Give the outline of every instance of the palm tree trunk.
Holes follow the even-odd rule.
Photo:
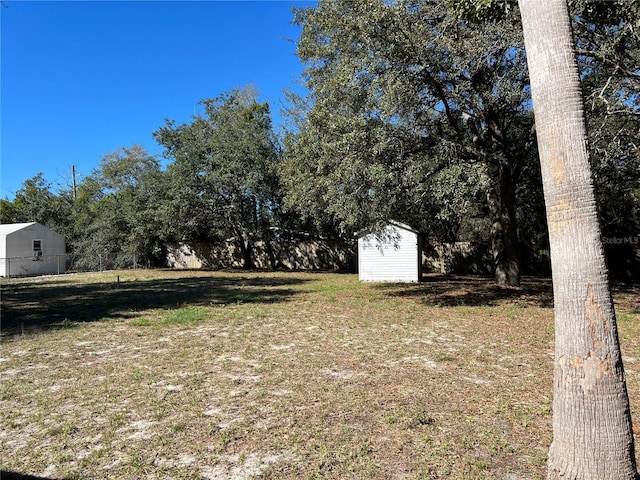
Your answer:
[[[635,460],[630,411],[613,305],[603,250],[589,163],[583,104],[568,9],[566,0],[519,0],[530,76],[550,241],[555,311],[555,351],[553,421],[553,439],[548,462],[548,479],[634,480],[638,478]]]

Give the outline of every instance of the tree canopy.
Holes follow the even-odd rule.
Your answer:
[[[296,10],[296,21],[303,29],[297,53],[307,66],[305,77],[310,93],[310,107],[306,120],[287,148],[289,181],[288,204],[303,205],[306,210],[329,216],[345,231],[376,225],[393,217],[411,224],[443,240],[458,236],[465,223],[479,224],[468,216],[475,214],[488,218],[486,232],[493,246],[498,281],[517,285],[519,277],[515,190],[521,173],[534,159],[534,143],[531,133],[530,97],[521,34],[510,17],[485,25],[460,22],[446,3],[426,1],[383,2],[362,0],[354,2],[320,1],[318,6]],[[446,194],[454,182],[457,194]],[[457,224],[457,232],[449,231]]]
[[[205,115],[196,116],[191,123],[179,125],[170,120],[153,134],[159,143],[165,147],[167,157],[174,159],[167,171],[168,202],[165,207],[173,225],[169,228],[178,240],[184,238],[194,241],[232,238],[242,254],[246,268],[251,268],[251,248],[256,239],[266,237],[273,223],[272,219],[279,209],[277,170],[278,154],[272,130],[269,106],[256,100],[255,93],[248,89],[236,90],[216,98],[203,100]]]
[[[535,253],[547,247],[547,238],[526,60],[517,8],[510,2],[440,2],[421,0],[335,2],[328,0],[296,11],[295,21],[303,28],[297,52],[307,68],[303,74],[310,92],[305,115],[286,145],[286,204],[323,222],[335,224],[344,232],[375,226],[391,218],[409,223],[441,241],[470,239],[487,245],[493,254],[496,279],[499,283],[518,284],[522,258],[527,266],[540,263]],[[637,133],[638,96],[632,66],[638,52],[637,29],[633,29],[634,8],[595,8],[588,2],[574,2],[574,20],[581,38],[582,75],[592,83],[591,96],[597,106],[588,114],[593,127],[590,138],[607,148],[603,140],[618,142],[618,152],[609,149],[615,159],[597,158],[594,169],[604,181],[597,183],[597,192],[607,205],[638,205],[637,197],[611,195],[614,177],[625,184],[629,192],[637,191],[636,171],[638,152],[630,138]],[[626,227],[639,228],[635,219]],[[626,114],[624,121],[615,115]]]
[[[167,246],[184,240],[190,243],[232,241],[248,268],[255,242],[269,240],[277,228],[348,238],[361,228],[375,228],[390,220],[407,223],[437,242],[471,241],[491,257],[497,282],[516,285],[521,273],[548,272],[548,239],[526,60],[517,4],[503,1],[359,0],[348,2],[321,0],[317,5],[293,10],[293,21],[302,28],[296,51],[305,68],[303,80],[309,92],[306,98],[289,94],[290,123],[281,139],[273,133],[270,107],[249,87],[235,89],[201,101],[202,112],[181,125],[169,119],[152,134],[165,151],[163,163],[135,144],[106,154],[94,171],[82,178],[74,192],[69,186],[55,188],[40,175],[26,181],[13,199],[2,199],[2,222],[35,220],[57,229],[69,239],[70,250],[82,256],[108,255],[117,266],[130,265],[135,252],[138,264],[162,264]],[[640,93],[638,5],[631,1],[597,2],[578,0],[570,3],[579,65],[585,94],[594,179],[610,264],[621,279],[637,278],[637,245],[616,240],[636,237],[640,231],[640,153],[637,139],[640,128]],[[96,261],[82,260],[88,269]]]

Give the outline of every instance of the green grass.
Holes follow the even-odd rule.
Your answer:
[[[2,281],[3,325],[0,364],[0,452],[2,469],[57,478],[149,478],[386,479],[390,478],[463,479],[544,478],[546,457],[551,438],[553,319],[550,282],[527,278],[521,289],[501,289],[478,277],[435,277],[419,285],[363,284],[354,275],[301,273],[137,271]],[[640,291],[628,288],[614,295],[634,421],[640,422],[640,322],[636,312]]]

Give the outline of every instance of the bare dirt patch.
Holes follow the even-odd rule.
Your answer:
[[[553,337],[553,317],[549,281],[530,279],[519,289],[499,289],[485,279],[433,277],[418,285],[359,284],[355,275],[285,273],[137,272],[10,281],[2,284],[3,332],[0,359],[0,454],[3,470],[52,478],[99,478],[290,479],[309,478],[410,479],[419,478],[544,479],[547,450],[551,440],[551,404]],[[615,293],[620,333],[635,424],[640,424],[640,290],[629,287]]]

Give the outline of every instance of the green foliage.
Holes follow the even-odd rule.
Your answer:
[[[528,273],[545,272],[549,261],[538,253],[548,245],[526,64],[516,3],[502,0],[393,0],[358,0],[347,2],[322,0],[315,6],[294,10],[294,22],[303,29],[296,53],[305,64],[304,80],[310,93],[306,99],[287,91],[292,129],[279,142],[273,134],[269,105],[260,102],[251,88],[236,89],[201,102],[203,113],[183,125],[169,120],[153,134],[170,160],[166,170],[140,146],[123,147],[105,155],[95,170],[80,180],[75,192],[68,187],[54,187],[40,174],[25,181],[13,200],[0,198],[1,223],[37,221],[66,235],[74,269],[112,268],[163,264],[167,245],[185,240],[192,243],[231,240],[249,268],[255,241],[272,241],[275,228],[328,236],[349,235],[360,229],[377,227],[391,219],[407,223],[441,241],[469,240],[493,249],[495,258],[522,258]],[[570,2],[585,96],[595,185],[606,238],[633,238],[640,232],[640,153],[636,136],[640,128],[640,30],[637,26],[640,8],[638,2],[577,0]],[[610,265],[630,279],[639,272],[633,245],[609,245]]]
[[[326,223],[337,224],[344,233],[378,225],[392,218],[412,225],[441,240],[467,239],[476,225],[476,238],[504,232],[504,238],[494,241],[495,248],[509,253],[495,256],[517,261],[514,189],[525,166],[536,161],[525,59],[520,30],[514,26],[513,11],[489,24],[462,23],[452,8],[441,2],[411,0],[390,2],[360,0],[353,2],[320,1],[317,7],[296,10],[296,22],[303,28],[297,54],[306,63],[305,80],[311,92],[306,119],[287,140],[287,161],[283,171],[287,205]],[[482,227],[487,216],[501,228]],[[488,195],[496,196],[493,209],[489,209]]]
[[[637,140],[640,129],[640,33],[637,27],[637,20],[640,15],[640,5],[636,2],[617,1],[607,2],[596,2],[580,0],[571,3],[579,64],[582,71],[582,82],[589,139],[591,165],[602,224],[602,230],[610,268],[615,277],[629,281],[639,279],[640,264],[637,255],[637,246],[631,242],[615,243],[617,239],[632,238],[640,233],[640,147]]]
[[[124,268],[139,265],[161,265],[164,260],[164,237],[157,211],[162,201],[162,188],[157,185],[162,173],[157,159],[149,155],[144,148],[135,145],[129,148],[123,147],[104,156],[98,168],[79,185],[74,206],[74,223],[71,235],[67,237],[76,260],[74,267],[83,270],[94,270],[100,268]]]
[[[296,130],[286,138],[286,160],[282,173],[286,204],[320,225],[336,225],[344,233],[381,224],[391,218],[409,223],[444,241],[460,239],[492,243],[498,269],[521,256],[533,271],[546,271],[549,261],[536,253],[548,246],[526,63],[517,10],[513,2],[453,0],[445,3],[422,0],[375,1],[361,0],[352,2],[319,1],[318,6],[295,10],[295,20],[303,28],[297,54],[306,65],[304,77],[311,93],[305,102],[295,98]],[[572,2],[586,90],[591,103],[589,114],[591,141],[596,153],[596,183],[606,216],[615,217],[610,231],[637,231],[638,151],[633,136],[637,136],[638,88],[638,28],[634,28],[638,7],[625,2],[577,2]],[[625,120],[613,120],[622,113]]]
[[[166,148],[166,156],[175,160],[168,166],[168,202],[165,206],[164,218],[172,224],[168,227],[176,238],[193,241],[218,240],[232,237],[244,258],[245,266],[251,267],[251,251],[254,238],[266,238],[280,207],[276,172],[278,167],[277,149],[272,131],[269,105],[257,102],[255,92],[248,89],[237,89],[216,98],[201,101],[206,114],[196,116],[191,123],[179,125],[170,120],[153,134],[156,140]]]
[[[507,0],[450,0],[449,4],[457,17],[463,20],[479,23],[483,23],[502,20],[514,8],[515,2]]]
[[[16,194],[11,206],[7,204],[3,204],[3,212],[6,208],[11,217],[11,222],[38,222],[49,227],[53,227],[65,223],[65,219],[69,216],[71,207],[70,198],[65,195],[56,195],[54,192],[50,183],[46,181],[42,173],[38,173],[37,175],[30,179],[25,180]]]
[[[269,239],[276,224],[289,222],[292,218],[282,213],[277,174],[279,158],[277,144],[272,132],[269,105],[256,102],[255,93],[249,89],[238,89],[214,99],[202,100],[205,114],[194,118],[190,124],[178,125],[169,121],[154,134],[160,143],[166,147],[166,156],[172,160],[166,170],[161,170],[158,159],[150,155],[140,146],[123,147],[105,155],[96,169],[80,181],[75,191],[61,189],[55,192],[41,174],[25,182],[13,201],[2,200],[2,222],[37,221],[55,229],[66,237],[71,257],[67,264],[73,269],[90,270],[162,265],[165,261],[167,244],[187,239],[193,241],[213,241],[233,238],[245,259],[245,266],[251,266],[251,248],[256,239]]]
[[[5,197],[5,198],[0,199],[0,223],[3,224],[13,223],[17,223],[16,218],[16,210],[14,205],[12,201]]]
[[[122,147],[113,152],[108,154],[103,157],[98,168],[100,181],[107,189],[113,191],[124,190],[128,188],[134,188],[141,185],[148,173],[159,169],[159,161],[154,157],[149,155],[144,148],[138,145],[134,145],[130,148]]]

